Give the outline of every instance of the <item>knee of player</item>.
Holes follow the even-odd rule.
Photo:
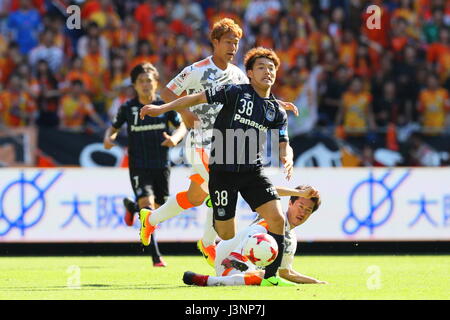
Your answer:
[[[202,196],[204,195],[196,194],[189,194],[189,193],[187,194],[188,200],[194,207],[200,206],[204,201],[206,197]]]
[[[219,237],[223,240],[228,240],[232,239],[235,235],[233,230],[216,230],[217,233]]]
[[[190,187],[187,191],[187,198],[190,203],[194,206],[200,206],[204,201],[208,195],[206,192],[199,188],[192,188]]]

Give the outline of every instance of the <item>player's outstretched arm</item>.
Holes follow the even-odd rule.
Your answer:
[[[146,115],[154,117],[158,116],[164,113],[172,110],[176,111],[180,111],[195,105],[207,103],[207,98],[205,92],[200,92],[200,93],[188,95],[177,99],[171,102],[161,105],[146,105],[141,108],[140,114],[140,118],[144,119]]]
[[[293,172],[293,152],[292,148],[289,144],[288,142],[281,142],[279,148],[280,160],[282,163],[285,169],[286,177],[287,180],[290,180],[291,177]]]
[[[325,281],[321,281],[309,276],[304,275],[298,272],[293,269],[279,269],[279,273],[280,277],[287,280],[295,283],[306,284],[327,284],[329,283]]]
[[[186,110],[180,110],[179,113],[181,116],[187,128],[194,128],[195,124],[196,121],[200,121],[197,115],[194,113],[190,111],[185,109]],[[175,100],[180,97],[168,88],[166,87],[161,90],[160,95],[163,101],[168,102],[170,102]]]
[[[292,197],[290,196],[297,197],[309,198],[316,197],[320,197],[319,191],[313,187],[308,185],[301,189],[294,189],[285,187],[277,186],[275,187],[279,196],[284,197],[282,196],[287,196]]]

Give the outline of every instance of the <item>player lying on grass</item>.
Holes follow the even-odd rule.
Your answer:
[[[185,272],[183,278],[184,283],[189,285],[204,286],[229,286],[252,285],[260,285],[264,276],[264,270],[255,266],[248,258],[242,255],[242,250],[248,238],[252,235],[258,233],[267,233],[267,224],[264,219],[258,218],[248,227],[240,232],[233,239],[220,241],[216,248],[216,257],[215,266],[216,276],[201,275],[190,271]],[[318,280],[309,276],[304,275],[293,269],[293,262],[297,244],[296,235],[294,229],[306,222],[309,218],[318,208],[321,202],[319,193],[313,188],[309,186],[300,186],[295,189],[299,190],[299,196],[291,196],[286,214],[285,239],[284,253],[279,252],[282,256],[282,261],[279,270],[279,276],[288,281],[280,281],[277,286],[292,286],[299,283],[306,284],[327,284],[327,282]],[[282,191],[277,186],[280,196],[291,194]],[[309,195],[314,195],[310,199]]]
[[[266,48],[258,47],[248,51],[243,59],[250,84],[228,85],[212,88],[196,94],[191,94],[160,106],[148,105],[141,109],[140,114],[143,119],[146,115],[157,116],[171,110],[178,111],[203,103],[223,105],[214,123],[214,133],[209,164],[209,179],[208,188],[213,208],[213,225],[219,237],[225,241],[235,236],[235,217],[238,194],[242,196],[252,209],[265,219],[268,225],[268,234],[274,238],[280,250],[283,251],[285,222],[279,197],[274,187],[263,171],[262,152],[270,131],[278,144],[273,150],[278,150],[280,160],[284,166],[287,180],[291,178],[293,170],[293,152],[289,144],[287,114],[270,91],[275,82],[280,60],[274,51]],[[148,245],[151,235],[155,228],[151,221],[152,211],[143,209],[140,213],[141,226],[140,233],[142,244]],[[264,283],[277,286],[279,279],[276,275],[282,257],[277,257],[274,262],[265,268]],[[236,138],[242,142],[236,144]]]

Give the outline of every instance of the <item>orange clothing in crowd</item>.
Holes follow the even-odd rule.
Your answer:
[[[105,87],[109,90],[114,90],[121,87],[126,79],[127,79],[129,75],[130,74],[126,72],[111,74],[111,72],[106,72],[104,77],[105,81]]]
[[[273,37],[271,37],[257,36],[256,39],[255,43],[255,47],[261,46],[267,48],[273,48],[275,47],[275,43]]]
[[[31,1],[35,9],[39,11],[42,14],[44,14],[46,10],[45,7],[45,0],[33,0]],[[20,6],[20,1],[22,0],[11,0],[11,12],[14,11],[18,10]]]
[[[94,89],[93,82],[90,75],[86,72],[82,70],[77,70],[71,69],[67,74],[65,78],[65,82],[68,86],[72,81],[76,80],[80,80],[82,82],[85,89],[91,92],[93,92]]]
[[[295,64],[297,55],[299,54],[297,49],[294,47],[290,47],[284,50],[280,49],[275,51],[280,59],[282,65],[285,64],[286,64],[288,68],[294,65]]]
[[[89,20],[94,21],[102,28],[106,26],[110,21],[115,25],[120,22],[120,18],[112,5],[109,5],[106,9],[102,8],[100,1],[96,0],[89,0],[82,6],[81,15],[82,20]]]
[[[407,44],[409,39],[409,38],[405,36],[403,37],[393,37],[391,40],[391,47],[395,52],[400,53]]]
[[[428,47],[427,52],[427,61],[431,63],[437,63],[438,68],[437,69],[439,77],[441,81],[445,81],[450,74],[450,47],[445,45],[441,43],[435,42]]]
[[[421,91],[419,98],[419,106],[418,111],[423,115],[422,123],[423,127],[436,133],[441,133],[445,127],[446,115],[450,110],[450,105],[448,104],[449,94],[447,90],[442,88],[435,90],[425,89]]]
[[[154,18],[158,16],[166,16],[166,11],[164,6],[150,6],[146,3],[143,3],[136,7],[134,14],[135,19],[139,24],[140,29],[139,30],[139,39],[144,39],[150,34],[154,32],[155,30]]]
[[[348,91],[343,94],[344,120],[344,128],[347,134],[348,133],[356,132],[360,133],[367,132],[368,128],[368,119],[367,115],[369,106],[372,101],[372,95],[367,92],[363,92],[356,94],[352,92]]]
[[[91,78],[92,82],[92,90],[95,97],[97,98],[101,97],[104,92],[103,91],[105,87],[104,80],[104,76],[108,66],[106,59],[104,59],[100,53],[95,54],[90,54],[86,55],[83,59],[83,70],[89,74]]]
[[[18,92],[18,93],[7,91],[3,91],[5,92],[0,93],[0,114],[1,122],[5,125],[11,127],[19,127],[29,125],[28,119],[31,119],[33,114],[37,109],[34,99],[26,92]]]
[[[349,43],[342,43],[339,48],[338,50],[339,58],[340,63],[341,63],[351,68],[353,68],[355,64],[355,60],[357,48],[357,41],[353,41]]]
[[[287,101],[294,102],[300,95],[304,87],[303,85],[296,86],[294,87],[287,85],[283,86],[281,86],[277,91],[277,96],[283,100],[283,101]]]
[[[91,115],[95,112],[91,101],[88,96],[83,94],[77,97],[70,94],[66,94],[61,98],[59,111],[60,115],[61,124],[64,128],[77,129],[81,129],[84,123],[86,116]]]

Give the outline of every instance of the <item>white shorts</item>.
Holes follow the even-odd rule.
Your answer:
[[[267,233],[267,230],[263,226],[258,224],[255,224],[248,227],[240,232],[233,238],[229,240],[223,240],[218,243],[216,247],[215,272],[217,276],[223,276],[243,273],[257,270],[257,268],[254,264],[249,261],[242,261],[239,257],[246,242],[249,237],[254,234],[259,233]],[[226,259],[231,259],[229,258],[239,260],[240,263],[245,263],[248,268],[245,272],[234,268],[231,268],[222,262]],[[234,253],[238,253],[237,255],[233,255]]]
[[[201,186],[205,192],[209,193],[208,189],[209,175],[209,166],[208,168],[210,153],[210,148],[206,148],[196,147],[192,142],[193,137],[193,133],[191,130],[186,137],[185,146],[185,155],[187,160],[192,167],[190,177],[191,181],[195,182]]]

